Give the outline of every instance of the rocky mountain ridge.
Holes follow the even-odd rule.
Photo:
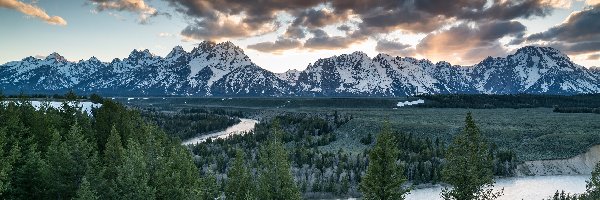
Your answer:
[[[99,93],[108,96],[162,96],[166,95],[187,96],[401,96],[423,94],[477,93],[490,94],[515,94],[519,93],[567,95],[589,93],[600,93],[600,70],[593,68],[588,69],[573,63],[568,56],[553,48],[528,46],[519,49],[513,54],[506,57],[488,58],[473,66],[454,66],[446,62],[433,63],[428,60],[379,54],[372,58],[361,52],[357,52],[319,59],[302,71],[292,70],[279,74],[268,71],[254,64],[242,49],[230,42],[219,43],[203,42],[189,52],[177,45],[166,57],[155,56],[147,50],[133,50],[127,58],[103,62],[94,57],[76,62],[68,61],[57,53],[52,53],[44,59],[30,57],[0,65],[0,88],[7,95],[21,92],[50,94],[61,93],[71,90],[84,94]]]

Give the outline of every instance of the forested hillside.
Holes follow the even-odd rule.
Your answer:
[[[105,101],[102,107],[94,110],[93,117],[66,103],[74,99],[68,99],[60,109],[46,107],[36,110],[25,99],[15,102],[0,102],[0,199],[176,199],[212,199],[215,193],[207,189],[216,184],[214,180],[200,176],[188,150],[180,145],[178,140],[170,138],[161,130],[144,122],[136,111],[130,110],[117,103]]]

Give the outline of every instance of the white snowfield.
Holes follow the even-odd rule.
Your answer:
[[[420,99],[419,99],[415,101],[409,101],[399,102],[397,103],[397,107],[401,107],[415,105],[424,103],[424,100]]]
[[[63,102],[55,101],[30,101],[30,102],[35,109],[39,109],[43,107],[51,107],[57,109],[62,109],[62,106]],[[82,108],[80,109],[90,115],[92,114],[92,108],[98,108],[102,106],[102,104],[95,103],[89,102],[78,102],[76,106],[74,103],[69,103],[69,105],[78,107]],[[12,102],[19,103],[18,101],[3,101],[6,103]]]

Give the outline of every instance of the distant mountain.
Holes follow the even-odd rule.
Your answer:
[[[177,45],[166,57],[155,56],[147,50],[139,51],[134,49],[127,58],[113,60],[109,63],[99,61],[94,57],[76,62],[69,62],[57,53],[52,53],[44,59],[30,57],[0,65],[0,87],[5,94],[13,94],[22,92],[52,94],[65,92],[71,90],[84,94],[96,93],[122,96],[145,95],[216,96],[400,96],[421,94],[478,93],[493,94],[514,94],[518,93],[567,95],[586,93],[600,93],[600,69],[594,68],[587,69],[570,61],[569,57],[555,49],[547,47],[523,47],[505,58],[488,58],[473,66],[453,66],[446,62],[433,63],[428,60],[405,57],[396,57],[381,53],[372,59],[362,52],[356,52],[317,60],[303,71],[293,70],[277,74],[259,67],[252,62],[242,49],[229,42],[219,43],[203,42],[189,53]]]

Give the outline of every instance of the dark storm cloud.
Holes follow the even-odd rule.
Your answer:
[[[477,21],[486,20],[499,20],[506,21],[518,18],[529,18],[533,16],[546,16],[552,11],[553,7],[548,0],[519,0],[507,1],[493,0],[490,5],[486,7],[487,0],[458,0],[454,1],[442,0],[421,0],[417,1],[409,0],[383,1],[378,1],[356,0],[352,1],[342,0],[337,0],[332,2],[332,6],[337,12],[341,12],[349,10],[353,13],[359,15],[363,22],[359,24],[360,33],[366,35],[378,33],[386,33],[396,30],[402,30],[412,32],[419,32],[424,33],[436,30],[446,24],[456,20]]]
[[[215,40],[223,38],[238,38],[243,37],[254,36],[263,34],[274,31],[276,27],[265,26],[263,27],[252,27],[247,24],[243,23],[239,23],[234,21],[228,21],[226,18],[222,23],[220,22],[211,21],[206,19],[200,20],[195,20],[180,32],[184,37],[196,39],[201,40]]]
[[[367,38],[363,37],[358,38],[345,36],[329,36],[326,32],[321,29],[316,29],[310,31],[314,36],[308,39],[307,39],[304,45],[304,48],[321,50],[326,49],[334,49],[347,48],[353,44],[361,42]]]
[[[248,46],[249,49],[253,49],[258,51],[272,53],[279,53],[286,50],[297,48],[302,46],[301,42],[297,40],[280,38],[274,42],[263,42],[251,45]]]
[[[473,63],[487,56],[501,56],[506,54],[506,50],[502,46],[498,40],[507,36],[520,36],[525,32],[526,28],[521,23],[514,21],[493,21],[485,23],[478,23],[472,26],[466,23],[461,24],[450,29],[427,35],[416,47],[417,52],[423,55],[439,58],[457,58],[459,61]]]
[[[351,30],[351,27],[347,25],[340,25],[342,26],[338,26],[337,29],[341,31],[347,32]]]
[[[528,41],[551,40],[559,40],[567,42],[578,42],[594,40],[600,40],[600,6],[595,6],[593,8],[572,14],[568,18],[566,22],[551,28],[549,30],[539,33],[534,34],[527,37]]]
[[[293,26],[289,26],[284,34],[285,37],[295,39],[301,39],[306,37],[306,33],[304,29],[300,27]]]
[[[569,53],[580,54],[600,51],[600,5],[595,6],[579,12],[575,12],[570,15],[565,22],[551,28],[546,31],[530,35],[526,38],[528,42],[547,42],[552,46]]]
[[[415,49],[410,45],[388,40],[379,40],[377,43],[376,47],[376,51],[387,54],[397,56],[414,56],[415,52]]]
[[[212,1],[200,0],[165,0],[177,11],[184,14],[192,20],[182,33],[183,36],[199,39],[206,39],[239,38],[250,37],[274,31],[279,25],[276,21],[276,13],[280,11],[290,12],[296,10],[301,10],[316,6],[322,1],[318,0],[295,0],[291,1],[271,0],[216,0]],[[241,18],[241,21],[237,21],[227,18],[232,16],[237,16]],[[229,27],[236,27],[243,30],[234,30]],[[209,32],[216,32],[221,34],[212,34]],[[236,33],[226,33],[233,30]]]
[[[556,2],[544,0],[511,0],[505,1],[497,0],[493,0],[492,6],[483,10],[476,12],[470,11],[466,11],[462,13],[459,17],[463,19],[469,19],[473,20],[480,19],[507,20],[510,20],[518,18],[530,18],[536,16],[547,16],[552,12],[556,5],[551,5]]]
[[[322,9],[318,10],[314,9],[309,9],[299,13],[295,15],[295,19],[292,24],[292,26],[301,26],[311,28],[320,28],[332,24],[347,20],[348,16],[348,13],[335,13]]]
[[[304,44],[295,48],[316,49],[333,49],[346,48],[353,44],[396,31],[415,33],[427,33],[438,32],[449,24],[462,23],[475,23],[483,26],[469,32],[469,36],[454,34],[458,41],[463,41],[473,35],[476,37],[473,47],[498,47],[498,41],[494,41],[506,35],[514,36],[515,44],[522,40],[524,26],[517,22],[509,22],[514,19],[548,15],[553,9],[555,0],[488,0],[399,0],[270,0],[164,0],[177,11],[188,17],[189,21],[188,26],[181,32],[183,36],[200,40],[212,40],[246,38],[275,32],[279,27],[287,27],[286,31],[278,36],[279,40],[253,47],[270,51],[297,46],[286,42],[305,39]],[[346,35],[332,36],[322,30],[329,25],[335,25]],[[421,46],[425,49],[444,44],[452,45],[452,41],[445,41],[439,45],[429,43],[430,36]],[[277,19],[277,14],[286,13],[293,18],[287,22]],[[434,35],[441,38],[444,33]],[[497,24],[486,23],[491,21]]]

